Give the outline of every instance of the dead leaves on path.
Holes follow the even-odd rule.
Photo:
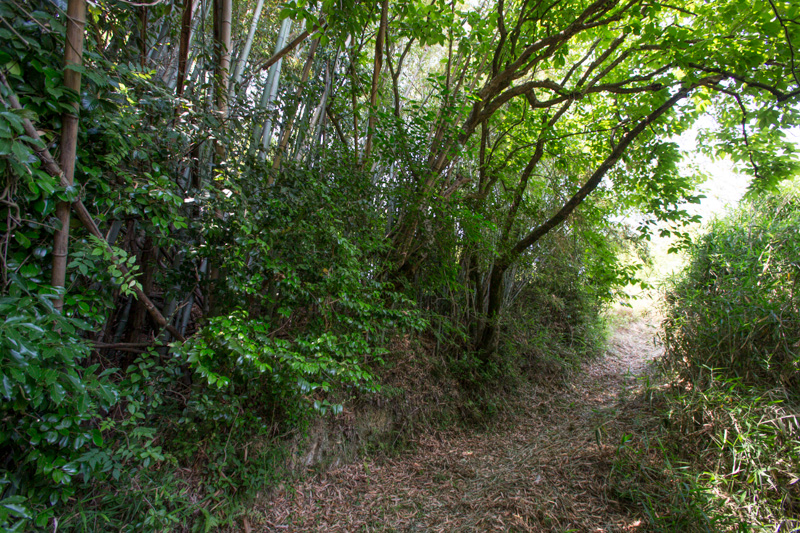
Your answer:
[[[621,436],[635,429],[643,407],[635,395],[636,377],[646,368],[641,359],[655,355],[641,331],[634,331],[629,338],[616,339],[609,356],[589,366],[569,389],[533,386],[519,394],[520,414],[508,417],[501,427],[485,432],[466,431],[432,432],[419,439],[414,452],[378,461],[368,460],[325,472],[272,496],[254,531],[390,532],[396,531],[452,532],[457,531],[642,531],[642,518],[636,507],[615,501],[609,493],[607,482]]]

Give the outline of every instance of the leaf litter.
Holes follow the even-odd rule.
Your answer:
[[[643,531],[647,528],[644,512],[636,503],[617,501],[608,481],[617,450],[624,438],[643,432],[654,411],[641,394],[651,363],[661,351],[653,342],[654,326],[639,318],[619,328],[609,343],[605,356],[588,364],[567,386],[544,383],[524,385],[515,397],[517,405],[500,414],[500,423],[486,430],[458,429],[428,432],[417,437],[412,450],[395,457],[370,458],[313,475],[275,492],[255,518],[254,531],[390,532],[395,531],[451,532],[456,531],[584,531],[588,532]]]

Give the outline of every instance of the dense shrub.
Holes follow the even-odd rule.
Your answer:
[[[75,187],[63,188],[43,170],[23,129],[22,118],[31,119],[56,157],[62,112],[78,97],[62,88],[64,18],[56,2],[0,3],[0,16],[18,30],[0,29],[0,63],[13,91],[0,85],[0,174],[3,178],[0,208],[0,530],[50,526],[65,530],[175,530],[175,524],[206,526],[217,520],[204,509],[210,498],[229,499],[219,513],[235,513],[238,502],[279,474],[280,435],[303,428],[301,422],[313,415],[338,412],[355,391],[378,388],[372,372],[386,350],[382,346],[400,328],[424,325],[407,300],[378,280],[383,226],[371,203],[376,195],[370,176],[336,154],[319,154],[305,164],[289,165],[277,176],[232,145],[228,164],[197,166],[197,174],[175,154],[191,151],[196,135],[200,147],[218,121],[200,108],[191,107],[176,121],[174,91],[149,69],[128,60],[126,48],[104,48],[104,29],[86,35]],[[80,196],[131,275],[124,277],[104,245],[72,223],[63,314],[55,313],[50,280],[55,201],[71,201]],[[130,290],[137,282],[190,341],[170,346]],[[90,5],[90,18],[98,26],[128,23],[124,16],[97,19],[100,9]],[[10,91],[18,95],[25,112],[8,109]]]
[[[591,230],[576,225],[572,235],[553,234],[540,245],[548,250],[532,269],[520,277],[520,289],[504,321],[507,349],[518,356],[521,367],[535,375],[556,373],[565,376],[578,368],[582,362],[600,353],[605,344],[606,332],[601,313],[605,305],[617,295],[620,288],[635,281],[636,266],[617,259],[620,252],[629,248],[632,243],[623,233],[609,230],[602,234],[596,227]]]
[[[0,454],[3,464],[0,468],[0,490],[4,496],[0,503],[0,528],[23,523],[16,520],[33,517],[28,505],[29,499],[34,503],[66,501],[74,492],[72,478],[79,475],[88,480],[94,473],[95,465],[87,457],[88,452],[103,448],[103,437],[97,424],[102,412],[116,403],[119,393],[99,364],[88,364],[89,347],[79,336],[81,321],[60,315],[54,311],[49,294],[30,294],[15,284],[6,296],[0,297],[0,312],[5,318],[0,328]],[[45,525],[51,513],[39,513],[36,524]]]
[[[727,217],[712,222],[707,233],[690,248],[691,263],[668,297],[667,319],[664,325],[664,338],[669,363],[683,375],[697,382],[710,380],[713,374],[741,378],[744,382],[783,386],[796,393],[800,384],[800,326],[798,280],[800,276],[800,205],[796,194],[756,199],[746,203]]]
[[[663,481],[662,487],[641,475],[644,467],[623,467],[620,471],[639,481],[631,486],[639,500],[646,499],[650,519],[655,530],[720,530],[771,531],[796,530],[800,521],[800,497],[796,476],[800,466],[800,410],[798,406],[800,317],[797,283],[800,260],[800,204],[795,190],[744,202],[726,217],[711,222],[706,233],[689,247],[690,262],[667,295],[664,326],[665,366],[674,385],[663,394],[660,413],[664,426],[651,430],[649,450],[637,449],[636,453],[656,460],[652,474]],[[670,500],[663,487],[679,487],[682,498]]]

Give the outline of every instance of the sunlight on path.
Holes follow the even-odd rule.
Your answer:
[[[419,440],[415,451],[396,458],[353,464],[321,474],[275,496],[254,531],[421,531],[440,532],[463,531],[643,531],[643,520],[635,509],[617,502],[609,493],[607,482],[621,436],[636,429],[644,403],[640,378],[659,351],[653,344],[654,326],[640,320],[619,327],[610,343],[606,357],[591,364],[568,387],[532,386],[520,393],[521,409],[499,428],[483,432],[464,430],[425,435]]]

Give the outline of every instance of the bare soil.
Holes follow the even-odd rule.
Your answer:
[[[368,459],[318,474],[274,494],[260,516],[244,527],[251,531],[393,532],[398,531],[450,532],[461,531],[569,531],[592,532],[645,531],[646,524],[638,502],[618,501],[609,480],[622,438],[641,430],[652,418],[643,391],[651,361],[661,352],[653,340],[655,329],[650,321],[637,319],[617,328],[604,357],[589,364],[566,385],[532,384],[519,391],[517,407],[495,427],[483,431],[469,430],[432,431],[418,438],[412,451],[393,458]]]

